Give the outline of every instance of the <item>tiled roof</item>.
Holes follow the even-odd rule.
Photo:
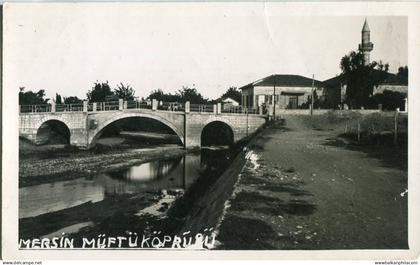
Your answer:
[[[383,82],[380,83],[382,84],[399,85],[408,85],[408,78],[400,77],[398,75],[390,73],[387,73],[387,76]]]
[[[342,74],[339,75],[334,77],[326,80],[324,81],[323,82],[326,87],[340,87],[342,83],[343,84],[346,83]]]
[[[386,73],[386,75],[385,79],[381,82],[380,81],[380,85],[386,84],[391,85],[399,85],[403,86],[408,84],[408,79],[406,78],[402,78],[395,74],[391,73]],[[345,84],[346,82],[343,74],[338,75],[338,76],[328,79],[324,81],[323,82],[326,87],[340,87],[341,83]],[[378,78],[381,73],[379,70],[374,70],[373,74],[377,76]]]
[[[239,89],[243,89],[256,86],[275,86],[273,85],[280,87],[311,87],[313,79],[298,75],[283,75],[277,74],[275,75],[271,75],[242,87]],[[319,80],[314,80],[314,86],[317,87],[322,86],[322,82],[318,81]]]

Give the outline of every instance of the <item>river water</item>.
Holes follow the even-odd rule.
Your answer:
[[[238,149],[218,148],[220,149],[204,149],[178,157],[153,161],[109,172],[67,180],[57,181],[19,188],[19,205],[20,233],[21,237],[26,238],[30,236],[42,238],[77,233],[84,229],[89,228],[98,233],[110,233],[109,229],[106,224],[131,227],[127,222],[136,218],[149,217],[146,223],[168,218],[167,211],[176,201],[181,199],[186,193],[193,194],[195,199],[206,189],[205,185],[216,180],[230,165]],[[185,206],[182,210],[188,212],[190,204],[184,202]],[[115,217],[118,221],[110,220]],[[197,181],[201,179],[206,179],[206,181]]]

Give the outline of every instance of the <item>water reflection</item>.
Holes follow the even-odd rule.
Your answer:
[[[127,170],[123,171],[123,178],[129,181],[144,182],[161,178],[169,174],[173,170],[180,164],[182,158],[181,157],[177,159],[167,160],[160,160],[142,164],[138,166],[133,166]]]
[[[34,217],[46,213],[58,211],[79,205],[90,201],[95,202],[101,201],[108,197],[124,194],[143,193],[141,192],[168,190],[186,190],[191,184],[195,182],[202,172],[209,168],[208,159],[208,152],[191,153],[177,158],[154,161],[131,167],[122,170],[98,174],[92,177],[86,177],[70,180],[57,181],[50,183],[20,188],[19,191],[19,218]],[[216,165],[210,167],[218,166],[213,162],[209,162]]]
[[[103,200],[104,196],[103,188],[97,185],[91,180],[83,178],[61,181],[20,188],[19,191],[19,218],[31,217],[50,212],[52,212],[73,207],[85,203],[89,201],[96,202]]]
[[[209,206],[206,200],[202,200],[230,164],[231,158],[239,149],[210,150],[202,149],[201,152],[191,153],[181,157],[150,162],[116,171],[98,174],[90,177],[82,177],[73,180],[57,181],[51,183],[21,188],[19,192],[19,233],[20,238],[43,237],[52,237],[62,233],[71,234],[77,238],[108,234],[120,235],[126,231],[148,231],[157,230],[172,233],[183,226],[186,222],[190,222],[211,227],[218,217],[211,218],[215,208],[214,200],[209,200]],[[225,203],[223,198],[220,202]],[[213,194],[214,190],[209,193]]]
[[[178,167],[182,159],[181,157],[173,159],[167,160],[159,160],[141,164],[139,165],[130,167],[130,168],[117,171],[109,172],[107,175],[115,179],[123,180],[127,182],[145,183],[155,181],[159,179],[163,178],[171,173]]]

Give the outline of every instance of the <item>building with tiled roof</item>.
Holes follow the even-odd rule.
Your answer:
[[[285,109],[287,108],[294,109],[299,108],[310,100],[312,89],[316,90],[318,95],[322,94],[323,90],[323,85],[320,81],[298,75],[282,74],[274,74],[266,77],[241,87],[242,93],[242,106],[257,108],[263,105],[272,105],[274,101],[277,108]]]
[[[408,78],[399,76],[395,74],[391,73],[380,72],[379,70],[374,70],[373,74],[373,78],[377,80],[384,79],[380,82],[374,87],[372,95],[378,94],[382,93],[387,90],[388,91],[398,92],[408,96]],[[344,102],[346,94],[347,84],[345,77],[342,74],[335,77],[323,81],[324,87],[325,88],[324,93],[325,106],[335,108]],[[386,75],[380,79],[379,75]]]

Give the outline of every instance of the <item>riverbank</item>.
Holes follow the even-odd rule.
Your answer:
[[[286,118],[286,125],[277,124],[264,130],[248,144],[245,165],[241,171],[232,196],[226,204],[227,207],[219,228],[217,239],[220,243],[218,249],[235,250],[300,249],[408,249],[407,224],[407,151],[406,147],[388,145],[383,143],[368,145],[364,142],[356,143],[350,138],[343,137],[342,125],[354,118],[331,120],[329,116],[316,118],[295,116]]]
[[[137,173],[137,178],[130,178],[126,179],[124,173],[115,174],[109,173],[96,175],[90,178],[80,178],[68,181],[60,181],[21,188],[19,231],[20,238],[26,240],[32,238],[50,238],[56,236],[62,236],[62,233],[75,240],[75,247],[80,247],[80,243],[83,238],[96,238],[100,235],[105,234],[109,237],[130,236],[126,233],[136,233],[137,235],[156,236],[154,231],[158,231],[161,239],[167,236],[181,235],[189,231],[191,234],[207,232],[212,233],[207,229],[214,228],[223,210],[225,201],[230,196],[237,174],[231,172],[241,146],[237,145],[230,148],[210,149],[203,149],[198,152],[190,152],[175,162],[176,167],[166,167],[164,162],[154,168],[167,169],[159,178],[151,179],[140,178],[151,168],[139,166]],[[234,166],[235,170],[240,170],[243,166]],[[128,247],[125,243],[121,247]],[[149,173],[154,173],[153,168]]]
[[[146,147],[140,147],[131,149],[102,147],[100,149],[88,150],[78,150],[71,147],[66,147],[61,145],[49,146],[28,146],[28,143],[21,143],[24,148],[20,153],[19,168],[19,187],[23,187],[61,180],[68,180],[112,170],[116,170],[122,168],[158,159],[162,159],[181,156],[188,151],[178,145],[166,145]]]

